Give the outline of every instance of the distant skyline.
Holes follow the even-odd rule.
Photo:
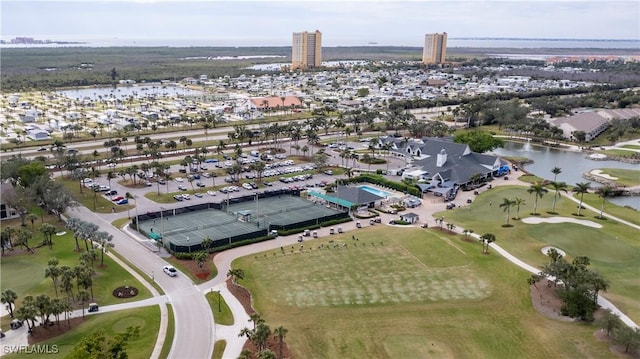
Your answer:
[[[4,41],[19,36],[54,40],[98,42],[120,44],[143,42],[156,45],[170,45],[177,41],[186,46],[291,46],[292,32],[320,30],[323,34],[323,46],[356,46],[369,44],[422,47],[425,33],[447,32],[450,38],[538,38],[561,39],[611,39],[640,40],[640,1],[533,1],[354,1],[340,2],[332,0],[312,1],[220,1],[216,0],[184,1],[145,0],[129,1],[91,1],[87,0],[57,1],[2,0],[0,4],[0,35]]]

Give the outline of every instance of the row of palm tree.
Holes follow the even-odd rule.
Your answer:
[[[532,215],[539,215],[538,211],[538,199],[541,199],[549,190],[544,183],[537,181],[527,188],[527,192],[534,195],[534,202]],[[525,201],[520,198],[503,198],[502,202],[500,206],[506,213],[506,224],[509,225],[510,209],[514,206],[518,208],[517,220],[519,217],[520,206],[524,205]],[[562,192],[567,193],[568,185],[564,182],[559,182],[553,181],[548,183],[554,191],[553,199],[550,214],[556,214],[555,209],[558,198],[560,198]],[[610,186],[603,186],[596,189],[595,192],[602,200],[599,218],[604,218],[604,208],[606,199],[612,197],[615,193],[615,189]],[[580,195],[580,202],[578,208],[577,216],[581,216],[582,205],[585,193],[589,193],[591,189],[591,184],[587,182],[579,182],[570,191]]]

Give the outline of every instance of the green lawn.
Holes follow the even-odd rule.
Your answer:
[[[482,255],[479,243],[462,241],[463,236],[447,236],[435,230],[408,228],[399,229],[383,226],[363,229],[357,232],[358,242],[351,239],[352,233],[333,237],[334,243],[329,243],[328,238],[305,241],[303,253],[298,245],[286,248],[284,255],[279,249],[266,252],[266,256],[250,256],[234,261],[233,267],[245,269],[245,279],[240,281],[254,293],[254,305],[271,327],[283,326],[288,329],[287,341],[293,357],[336,358],[544,358],[549,357],[598,358],[613,357],[606,344],[593,340],[594,325],[554,321],[538,314],[532,307],[526,279],[529,275],[496,254]]]
[[[640,215],[638,214],[638,210],[628,207],[619,206],[615,204],[605,200],[604,212],[612,215],[621,219],[635,224],[640,226]],[[590,193],[589,194],[585,194],[583,199],[584,203],[592,206],[599,210],[596,215],[598,215],[603,203],[602,198],[597,195],[598,194]],[[586,212],[587,215],[592,215],[593,213]],[[579,199],[579,196],[573,196]]]
[[[212,356],[213,359],[222,359],[223,357],[224,352],[226,348],[226,341],[224,340],[219,340],[215,342],[214,346],[214,350]]]
[[[613,168],[603,168],[599,169],[604,173],[616,178],[614,181],[617,185],[622,186],[635,186],[640,185],[640,170],[617,169]]]
[[[46,358],[63,358],[69,354],[77,343],[84,337],[98,330],[103,330],[107,335],[111,336],[125,331],[128,326],[140,326],[140,334],[137,340],[132,340],[128,343],[127,352],[130,359],[145,359],[149,358],[153,350],[158,334],[160,322],[160,310],[158,306],[152,306],[109,313],[87,316],[85,322],[78,327],[64,334],[37,344],[44,345],[57,345],[59,352],[55,354],[47,354]],[[6,358],[31,358],[35,357],[33,353],[29,354],[23,353],[19,355],[7,355]],[[60,325],[65,325],[62,321]]]
[[[233,315],[231,311],[223,297],[217,292],[210,292],[206,294],[206,298],[212,310],[215,323],[221,325],[234,325],[234,320]]]
[[[620,147],[625,148],[637,150],[640,150],[640,145],[626,144]]]
[[[500,226],[505,220],[505,212],[499,206],[503,198],[519,197],[526,200],[526,204],[520,210],[520,217],[528,217],[533,208],[534,198],[526,192],[526,187],[516,186],[501,186],[482,193],[470,206],[435,214],[445,216],[445,222],[450,222],[461,228],[471,229],[478,234],[490,232],[496,235],[498,244],[517,257],[534,266],[541,266],[549,260],[541,252],[541,248],[547,245],[553,245],[565,250],[570,258],[583,255],[590,257],[593,268],[599,271],[612,284],[605,296],[635,321],[640,321],[640,285],[637,265],[640,261],[640,239],[636,230],[612,220],[600,220],[595,218],[599,213],[582,210],[583,217],[576,217],[571,214],[576,213],[577,205],[569,200],[562,198],[557,201],[556,208],[557,216],[570,217],[589,220],[604,226],[598,229],[572,223],[554,224],[526,224],[517,220],[511,220],[512,228],[504,228]],[[551,209],[553,194],[551,190],[538,202],[538,211],[541,217],[552,217],[546,212]],[[615,206],[620,213],[624,210],[637,213],[631,210]],[[516,208],[512,208],[510,217],[516,217]],[[614,209],[614,205],[608,204],[605,210]],[[598,208],[600,204],[590,203]],[[585,196],[585,203],[589,196]]]
[[[159,358],[168,358],[168,353],[169,355],[171,349],[174,337],[175,332],[175,328],[174,313],[171,304],[167,304],[168,314],[168,321],[166,334],[165,338]]]
[[[18,306],[26,295],[31,295],[35,296],[44,293],[53,298],[55,294],[51,278],[45,278],[45,268],[50,257],[56,257],[59,261],[59,266],[67,265],[75,268],[79,263],[79,253],[75,252],[75,243],[71,230],[62,236],[54,236],[53,251],[47,246],[37,248],[33,254],[29,253],[7,252],[0,264],[2,289],[13,289],[18,295]],[[100,267],[100,252],[94,264],[96,274],[93,279],[94,283],[93,288],[94,300],[101,305],[106,305],[138,300],[151,297],[151,292],[105,254],[104,260],[105,268]],[[136,297],[128,299],[120,299],[113,296],[112,292],[116,287],[124,285],[134,286],[139,289],[139,293]],[[59,222],[50,222],[58,226],[58,231],[66,231]],[[42,234],[36,233],[40,239],[33,239],[31,243],[39,243],[42,239]],[[80,239],[80,246],[84,251],[85,245]],[[59,290],[59,296],[63,295]]]

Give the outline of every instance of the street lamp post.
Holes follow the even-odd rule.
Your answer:
[[[165,245],[164,240],[165,236],[164,229],[164,224],[163,215],[164,207],[160,207],[161,211],[161,229],[162,233],[161,234],[161,241],[163,247]]]
[[[136,227],[139,231],[139,222],[138,209],[137,202],[138,196],[136,195],[134,195],[135,204],[136,216]]]
[[[189,237],[187,237],[187,244],[189,253],[191,253],[191,250],[189,241]]]

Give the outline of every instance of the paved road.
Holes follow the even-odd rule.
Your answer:
[[[100,228],[112,234],[116,251],[144,272],[154,276],[155,282],[160,285],[173,308],[175,321],[175,333],[170,358],[211,358],[215,334],[213,317],[208,303],[200,291],[187,276],[181,273],[175,277],[169,277],[162,272],[162,267],[168,263],[155,253],[152,246],[147,246],[111,225],[110,215],[97,215],[82,206],[69,212],[69,216],[76,217],[98,224]]]

